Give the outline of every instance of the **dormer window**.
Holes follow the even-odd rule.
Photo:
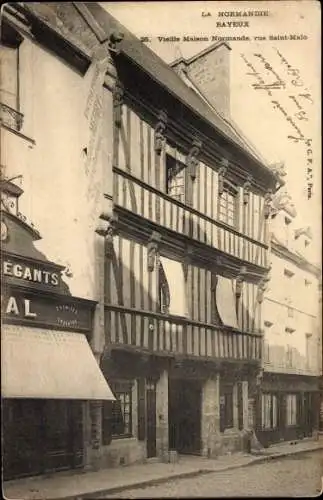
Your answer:
[[[286,268],[284,270],[284,276],[288,277],[289,278],[293,277],[295,273],[292,271]]]
[[[222,194],[220,194],[219,199],[219,220],[231,226],[236,227],[238,220],[238,191],[236,187],[227,181],[224,181]]]
[[[291,334],[295,332],[295,329],[294,329],[290,327],[285,327],[285,332]]]
[[[270,328],[273,324],[274,323],[268,320],[266,320],[265,322],[264,320],[264,325],[269,328],[269,326]]]
[[[305,279],[305,286],[310,286],[312,283],[310,280]]]
[[[309,240],[305,240],[304,243],[305,249],[308,245],[309,246],[310,243]]]
[[[289,225],[292,221],[290,218],[285,216],[284,220],[286,225]]]

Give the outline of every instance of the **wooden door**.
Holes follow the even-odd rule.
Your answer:
[[[147,456],[148,458],[156,456],[156,382],[152,380],[147,380],[146,387],[146,402],[147,424]]]
[[[31,399],[8,399],[3,405],[3,412],[4,422],[3,426],[4,444],[4,478],[8,479],[41,474],[51,471],[67,469],[82,465],[83,461],[83,439],[82,402],[74,401]]]

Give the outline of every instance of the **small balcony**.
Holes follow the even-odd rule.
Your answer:
[[[262,355],[262,345],[263,339],[261,333],[254,333],[244,332],[228,327],[209,324],[193,321],[188,318],[126,308],[113,305],[105,305],[106,345],[133,349],[166,356],[198,358],[205,360],[221,360],[235,362],[260,363]]]
[[[114,172],[114,204],[136,215],[144,218],[155,224],[207,245],[215,249],[254,265],[266,268],[268,247],[264,243],[254,240],[222,222],[216,221],[192,208],[187,206],[164,193],[152,187],[129,174],[115,167]]]
[[[3,103],[0,103],[0,117],[1,125],[3,125],[11,129],[19,132],[22,128],[23,122],[23,114],[7,105]]]

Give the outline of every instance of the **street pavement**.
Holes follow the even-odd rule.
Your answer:
[[[81,470],[58,472],[46,475],[3,482],[3,489],[4,497],[9,500],[51,500],[73,500],[106,498],[133,498],[143,497],[148,493],[148,497],[215,496],[214,489],[219,490],[218,484],[224,488],[222,496],[241,495],[240,483],[248,488],[255,483],[252,477],[257,477],[256,486],[258,482],[265,485],[263,478],[266,465],[273,461],[278,462],[284,457],[294,457],[298,459],[300,474],[296,474],[296,478],[299,482],[304,469],[301,465],[307,463],[306,456],[316,457],[314,467],[308,479],[306,474],[304,481],[305,488],[311,488],[313,473],[316,478],[320,475],[315,472],[320,465],[320,457],[323,457],[323,436],[318,436],[318,439],[305,439],[296,443],[286,442],[274,445],[266,450],[259,450],[254,454],[236,453],[212,459],[187,455],[181,456],[177,463],[164,463],[157,460],[149,460],[144,463],[110,469],[103,469],[89,471]],[[292,478],[289,483],[289,477],[292,472],[286,472],[288,481],[282,480],[282,485],[297,484]],[[265,464],[259,473],[252,472],[261,464]],[[271,487],[276,482],[269,480],[269,493],[272,494]],[[231,494],[230,489],[226,490],[228,484],[235,485]],[[215,473],[221,477],[220,484],[216,477],[213,481]],[[183,493],[177,492],[176,487],[184,489]],[[278,467],[277,473],[278,477],[283,469]],[[275,469],[274,464],[270,464],[269,470]],[[179,478],[186,481],[190,478],[190,482],[181,482]],[[314,495],[318,486],[314,485]],[[166,485],[164,492],[162,483]],[[155,496],[150,491],[156,491]],[[159,488],[154,490],[153,485]],[[277,488],[276,495],[280,494]],[[132,497],[127,495],[132,492]],[[242,480],[236,480],[241,476]]]
[[[148,486],[144,488],[132,489],[117,493],[99,497],[100,498],[165,498],[198,497],[231,497],[235,496],[272,497],[278,496],[287,497],[307,497],[318,496],[322,488],[323,458],[321,450],[306,454],[297,455],[258,464],[250,467],[227,471],[205,474],[192,478],[183,478],[169,481],[165,483],[153,486]]]

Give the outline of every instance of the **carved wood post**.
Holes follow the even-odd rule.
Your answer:
[[[243,284],[245,280],[247,269],[245,266],[242,266],[238,275],[236,279],[236,288],[235,292],[236,298],[236,310],[238,321],[240,320],[239,309],[239,304],[242,293],[243,288]]]
[[[114,122],[117,127],[121,127],[122,119],[122,106],[124,98],[124,89],[120,81],[116,81],[116,83],[113,92],[113,98],[114,118]]]
[[[167,113],[164,111],[160,111],[158,116],[158,120],[155,126],[154,145],[155,151],[159,157],[164,147],[166,139],[165,138],[165,133],[167,122]]]
[[[159,244],[161,240],[161,236],[158,232],[154,231],[151,236],[149,240],[147,248],[148,252],[147,261],[147,266],[148,272],[153,272],[155,268],[158,249],[159,248]]]
[[[155,126],[154,140],[155,158],[156,181],[156,185],[157,189],[160,189],[160,175],[161,169],[165,170],[166,167],[165,162],[165,154],[166,137],[165,135],[167,123],[167,113],[164,111],[160,111],[158,116],[158,120]],[[160,197],[156,195],[155,199],[156,207],[156,219],[159,224],[160,220]]]

